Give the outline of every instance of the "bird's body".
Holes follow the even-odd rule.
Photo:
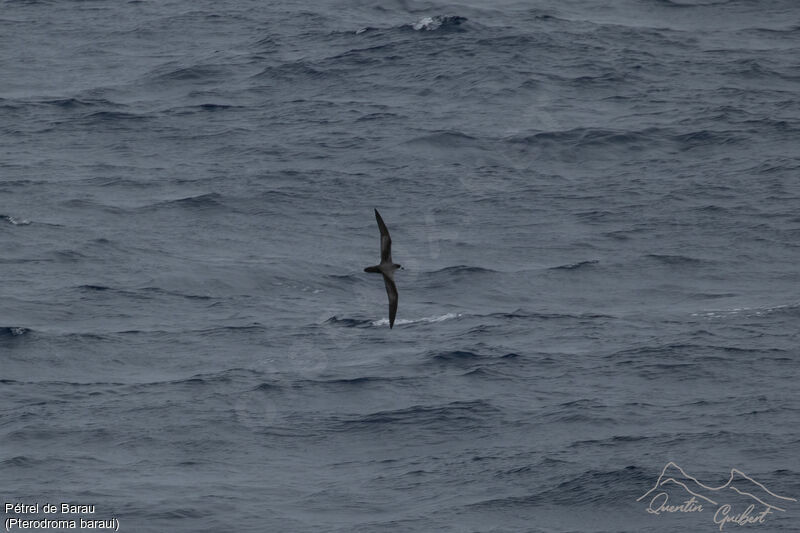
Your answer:
[[[381,261],[379,265],[364,268],[365,272],[382,274],[384,281],[389,301],[389,312],[390,330],[393,326],[396,316],[398,301],[398,294],[394,279],[394,271],[401,268],[401,265],[393,263],[391,255],[391,239],[387,228],[380,215],[375,208],[375,214],[381,236]]]

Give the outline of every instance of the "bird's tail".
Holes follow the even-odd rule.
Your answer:
[[[371,267],[367,267],[363,270],[366,272],[373,273],[381,273],[381,272],[378,266],[369,266]]]

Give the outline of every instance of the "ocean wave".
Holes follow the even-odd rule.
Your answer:
[[[395,384],[401,382],[407,381],[411,378],[399,376],[357,376],[359,377],[345,378],[323,379],[308,379],[307,381],[319,385],[334,386],[339,387],[352,388],[369,387],[373,385],[383,387],[389,384]]]
[[[597,146],[597,147],[641,145],[654,142],[664,131],[657,128],[648,128],[641,130],[633,130],[629,131],[581,127],[559,131],[546,131],[528,135],[506,137],[506,142],[517,145],[532,146],[554,146],[579,148]]]
[[[441,361],[463,361],[467,360],[470,361],[486,357],[471,351],[454,350],[454,351],[439,352],[432,356],[433,359]]]
[[[105,110],[101,111],[97,111],[86,114],[81,117],[80,123],[84,125],[93,125],[105,123],[105,124],[116,125],[122,122],[137,121],[143,121],[152,118],[152,114],[146,113],[139,114],[137,113],[118,111],[112,111]]]
[[[626,371],[634,371],[648,379],[693,379],[713,377],[719,377],[718,366],[743,363],[748,364],[761,360],[773,362],[791,360],[791,352],[782,348],[745,347],[730,344],[698,344],[694,343],[680,344],[669,344],[638,347],[617,351],[603,357],[611,363],[605,371],[616,374],[622,367]]]
[[[121,105],[105,99],[86,99],[75,97],[68,97],[66,98],[60,98],[44,100],[39,100],[35,103],[42,105],[51,106],[63,109],[82,109],[99,107],[108,108],[114,108],[121,107]]]
[[[693,257],[682,255],[658,254],[647,254],[645,257],[666,265],[673,266],[695,266],[710,263],[710,261]]]
[[[541,320],[587,320],[610,319],[616,319],[616,316],[599,313],[563,313],[527,312],[519,309],[512,312],[497,312],[484,315],[469,315],[472,316],[490,318],[496,318],[506,320],[524,319]]]
[[[331,280],[336,284],[344,283],[349,284],[359,283],[362,279],[359,275],[351,274],[326,274],[325,277]]]
[[[488,268],[465,265],[456,265],[442,268],[436,271],[428,272],[428,274],[437,275],[445,274],[449,275],[456,274],[473,274],[496,273],[497,271]]]
[[[561,265],[554,267],[550,267],[549,270],[575,270],[580,269],[594,265],[598,264],[600,262],[597,260],[585,260],[577,262]]]
[[[210,82],[218,80],[225,79],[229,73],[229,67],[225,65],[220,65],[208,64],[202,65],[182,66],[172,63],[157,68],[146,75],[148,80],[160,83],[195,81],[206,81]]]
[[[324,71],[314,68],[307,60],[294,60],[296,61],[285,62],[278,65],[266,67],[260,72],[252,76],[253,79],[263,79],[270,82],[278,80],[281,81],[290,81],[325,78],[332,79],[334,73],[329,70]]]
[[[377,412],[352,418],[341,422],[341,428],[346,431],[353,428],[372,429],[377,426],[411,425],[420,428],[433,427],[442,432],[460,432],[466,427],[472,427],[485,424],[487,420],[491,420],[500,414],[499,410],[486,401],[480,400],[458,401],[436,406],[428,406],[418,405],[403,409]]]
[[[404,144],[412,146],[418,145],[431,146],[439,148],[453,149],[463,147],[480,147],[484,143],[477,138],[461,132],[453,130],[446,131],[438,131],[410,139],[405,141]]]
[[[640,150],[653,147],[662,147],[666,144],[670,144],[678,150],[685,151],[697,148],[706,148],[711,145],[717,146],[742,142],[744,138],[739,131],[725,131],[703,130],[684,132],[677,132],[671,128],[650,127],[639,130],[614,130],[602,128],[591,128],[582,127],[559,131],[544,131],[530,134],[505,137],[504,142],[517,149],[521,146],[524,149],[551,149],[566,150],[604,148],[610,148],[630,150]]]
[[[612,427],[619,423],[618,417],[610,416],[600,416],[596,413],[588,413],[581,410],[577,412],[570,410],[564,410],[558,412],[548,413],[542,417],[549,423],[576,423],[594,425],[604,425]]]
[[[482,366],[478,366],[474,368],[470,368],[463,373],[462,376],[480,380],[482,381],[496,379],[508,379],[509,377],[508,373],[491,367]]]
[[[0,338],[14,338],[29,334],[33,330],[23,327],[0,327]]]
[[[632,83],[630,79],[632,76],[630,72],[625,72],[611,71],[596,75],[586,75],[570,78],[569,83],[583,89],[593,88],[598,89],[606,87],[610,88]]]
[[[347,327],[366,327],[373,324],[373,321],[366,319],[357,319],[344,317],[340,318],[336,316],[332,316],[324,322],[327,323]],[[386,323],[388,324],[388,320]]]
[[[796,33],[800,32],[800,25],[793,25],[788,27],[780,28],[770,28],[762,27],[748,28],[742,31],[749,32],[759,33],[774,34],[779,34],[777,35]]]
[[[648,472],[639,467],[633,466],[628,466],[622,469],[610,470],[590,470],[568,480],[560,483],[555,487],[537,493],[534,499],[555,504],[571,505],[610,503],[616,504],[632,493],[637,493],[639,483],[648,479]]]
[[[183,292],[165,289],[158,287],[141,287],[138,291],[168,296],[174,296],[191,300],[211,300],[215,298],[209,295],[197,294],[188,294]]]
[[[235,105],[216,103],[204,103],[188,106],[184,106],[174,107],[164,111],[165,114],[177,116],[190,115],[197,113],[213,113],[222,112],[230,110],[243,109],[243,107]]]
[[[706,292],[695,292],[691,294],[692,297],[700,299],[719,299],[732,298],[740,295],[737,293],[724,292],[720,293]],[[696,313],[691,316],[698,316],[698,314]]]
[[[743,58],[731,61],[727,66],[731,73],[742,77],[746,79],[766,79],[771,80],[780,79],[788,81],[797,81],[800,77],[795,74],[791,74],[779,71],[768,67],[761,61],[751,58]]]
[[[396,53],[395,50],[400,46],[398,43],[391,42],[359,48],[351,49],[326,58],[324,62],[337,65],[348,64],[357,65],[363,68],[367,65],[377,65],[386,61],[387,57],[395,57]]]
[[[80,291],[90,293],[96,293],[111,292],[118,295],[133,298],[142,298],[146,299],[150,298],[153,294],[157,295],[172,296],[193,300],[211,300],[213,297],[206,295],[189,294],[178,291],[149,286],[140,288],[124,289],[111,287],[99,284],[85,284],[74,287]]]
[[[599,447],[616,448],[621,445],[629,443],[636,443],[651,440],[657,440],[659,437],[639,436],[620,436],[618,435],[603,439],[593,439],[576,441],[567,446],[570,448],[592,448]],[[641,407],[641,404],[635,407]]]
[[[435,15],[423,17],[412,23],[400,25],[397,29],[406,30],[411,30],[419,32],[442,31],[440,32],[455,31],[463,31],[466,29],[461,26],[469,20],[466,17],[454,15]],[[355,34],[359,35],[372,33],[383,30],[382,28],[367,26],[356,30]]]
[[[418,31],[453,30],[460,29],[460,26],[468,20],[467,17],[457,16],[434,15],[436,16],[431,16],[425,17],[409,25],[413,30]]]
[[[283,388],[277,383],[261,382],[251,390],[254,391],[271,391]]]
[[[57,342],[75,342],[79,343],[96,342],[108,342],[111,338],[111,333],[88,332],[60,331],[37,330],[35,337]],[[4,337],[15,337],[32,334],[32,330],[25,328],[0,328],[0,338]],[[12,330],[4,332],[4,330]]]
[[[356,119],[357,122],[367,122],[375,120],[377,121],[386,120],[397,120],[402,117],[399,113],[385,112],[374,112],[372,113],[365,114]]]
[[[0,97],[0,109],[9,110],[15,110],[23,106],[19,101],[13,101],[9,99]]]
[[[680,8],[689,8],[709,6],[730,4],[733,0],[650,0],[651,2],[669,7]]]
[[[0,220],[6,221],[10,224],[17,226],[23,226],[32,224],[30,220],[18,218],[13,216],[4,215],[0,215]]]
[[[45,461],[41,459],[36,459],[32,457],[26,456],[16,456],[0,461],[0,467],[5,468],[11,468],[15,467],[28,468],[36,466],[43,463]]]
[[[492,313],[485,315],[475,315],[482,317],[489,317],[506,319],[529,318],[535,317],[537,315],[534,313],[528,313],[519,309],[511,312],[502,312]]]
[[[222,195],[213,192],[170,200],[165,200],[144,206],[139,209],[155,209],[176,207],[193,210],[203,210],[223,207],[222,199]]]
[[[113,294],[113,297],[120,296],[127,298],[137,299],[141,299],[145,300],[150,298],[149,295],[145,294],[133,289],[127,289],[115,288],[99,284],[83,284],[75,287],[76,290],[86,294],[85,298],[90,298],[89,294],[97,294],[97,298],[101,298],[100,294],[105,293]],[[108,297],[108,295],[104,295],[103,297]]]
[[[226,335],[232,332],[263,332],[267,330],[265,325],[258,323],[254,323],[250,324],[244,325],[220,326],[205,329],[197,330],[196,333],[202,336],[209,336]]]
[[[630,358],[646,359],[654,362],[661,361],[663,356],[667,356],[690,352],[704,348],[701,345],[688,343],[667,343],[663,344],[658,344],[643,346],[638,346],[634,348],[626,348],[609,354],[604,357],[607,359],[625,358],[630,360]]]
[[[795,317],[800,315],[800,303],[782,304],[771,306],[749,307],[741,307],[726,309],[709,310],[693,313],[690,316],[697,317],[714,318],[743,317],[747,318],[764,317],[775,315],[785,315],[789,317]]]
[[[116,206],[105,204],[97,200],[84,198],[74,198],[68,200],[62,201],[60,205],[71,209],[92,211],[99,210],[116,214],[124,214],[125,210]]]
[[[87,285],[81,285],[77,287],[77,288],[81,290],[92,291],[98,291],[100,292],[110,290],[110,288],[106,286],[86,284]]]
[[[700,130],[691,132],[672,135],[672,140],[677,143],[680,150],[688,150],[696,148],[706,148],[710,145],[718,146],[728,144],[734,144],[742,142],[746,140],[741,134],[741,132],[729,131]]]
[[[634,499],[640,485],[649,479],[649,473],[637,466],[629,466],[621,469],[607,471],[597,470],[588,470],[565,481],[542,488],[524,496],[514,496],[499,498],[493,498],[469,504],[468,507],[483,510],[509,511],[514,508],[529,507],[540,504],[551,505],[579,506],[590,504],[617,504],[628,499]]]
[[[414,319],[409,319],[399,318],[395,320],[395,325],[406,325],[420,323],[435,323],[460,318],[462,315],[458,313],[447,313],[442,315],[436,315]],[[389,324],[389,318],[384,318],[369,322],[373,326],[384,326]]]
[[[176,379],[145,382],[136,383],[129,386],[133,389],[149,389],[155,387],[169,387],[177,385],[183,386],[184,385],[192,387],[216,384],[228,384],[233,383],[240,384],[253,382],[253,380],[263,379],[264,374],[257,370],[247,368],[235,367],[219,371],[199,374]],[[278,388],[280,385],[276,383],[261,382],[257,385],[252,387],[252,390],[263,390],[274,387]]]

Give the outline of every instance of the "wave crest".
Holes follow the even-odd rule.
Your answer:
[[[418,21],[409,26],[416,31],[432,31],[442,29],[456,28],[468,20],[466,17],[456,16],[449,16],[438,15],[430,17],[424,17]]]

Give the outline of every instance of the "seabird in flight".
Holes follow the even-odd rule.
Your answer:
[[[398,302],[398,293],[393,276],[395,270],[402,268],[401,265],[393,263],[391,255],[391,239],[388,230],[376,208],[375,215],[379,228],[381,236],[381,261],[379,265],[364,268],[365,272],[376,273],[382,273],[389,301],[389,313],[390,329],[392,328],[395,320]]]

